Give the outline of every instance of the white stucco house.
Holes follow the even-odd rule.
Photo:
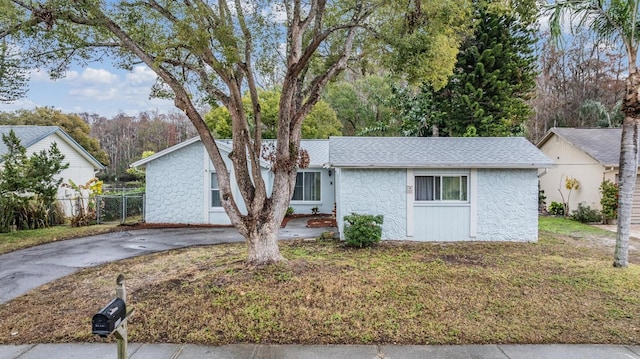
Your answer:
[[[57,147],[65,157],[63,162],[68,163],[69,167],[61,172],[57,177],[63,179],[63,183],[67,183],[69,178],[77,184],[83,184],[95,177],[97,172],[105,167],[64,131],[57,126],[45,126],[13,125],[11,126],[0,126],[0,134],[8,135],[13,130],[16,135],[20,140],[22,145],[26,148],[27,155],[49,149],[53,143],[56,143]],[[70,197],[75,195],[69,188],[59,188],[58,193],[58,198],[66,206],[65,210],[69,215],[71,210],[69,202]],[[3,141],[0,141],[0,156],[7,153],[7,149]],[[2,160],[0,157],[0,169],[2,166]]]
[[[291,203],[297,213],[311,213],[311,208],[318,207],[320,213],[331,213],[335,204],[339,228],[343,228],[343,216],[353,213],[384,215],[382,239],[429,241],[536,241],[538,237],[538,170],[553,166],[553,162],[524,138],[395,138],[373,137],[332,137],[328,140],[303,140],[301,146],[309,152],[311,163],[309,167],[299,172],[295,191]],[[215,171],[199,138],[194,138],[132,164],[146,167],[146,207],[145,220],[150,223],[229,224],[229,219],[219,205]],[[263,176],[268,186],[272,184],[267,164],[262,164]],[[229,143],[218,141],[222,153],[230,151]]]
[[[220,203],[215,169],[199,137],[181,143],[131,164],[132,167],[146,167],[146,180],[145,221],[149,223],[227,224],[231,223]],[[334,205],[334,193],[332,171],[324,166],[329,160],[328,140],[302,140],[301,147],[309,152],[310,162],[308,167],[298,172],[296,188],[290,206],[299,214],[311,213],[316,206],[319,213],[331,213]],[[217,143],[228,169],[232,167],[228,156],[232,148],[229,141],[219,140]],[[273,176],[269,169],[269,163],[264,162],[260,165],[267,189],[273,186]],[[233,183],[234,195],[242,211],[246,209],[239,191],[235,184],[233,170],[230,174]]]
[[[538,241],[538,169],[552,166],[553,162],[524,138],[391,138],[369,137],[331,137],[329,166],[335,169],[338,228],[343,228],[343,216],[352,213],[383,214],[383,239],[403,239],[425,241]]]

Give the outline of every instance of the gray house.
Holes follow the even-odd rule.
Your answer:
[[[333,137],[328,140],[302,141],[302,146],[310,153],[311,165],[298,173],[296,188],[291,203],[297,213],[310,213],[316,205],[321,213],[331,213],[335,203],[339,228],[343,228],[343,216],[353,213],[384,215],[383,239],[397,240],[446,241],[537,241],[537,227],[538,169],[553,166],[553,162],[524,138],[394,138],[372,137]],[[147,222],[166,223],[230,223],[221,207],[216,207],[215,172],[199,139],[192,139],[133,164],[147,167]],[[272,180],[267,164],[263,164],[263,177],[270,187]],[[222,151],[230,151],[229,144],[218,142]]]

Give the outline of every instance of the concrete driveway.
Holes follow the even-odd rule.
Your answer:
[[[234,228],[174,228],[170,229],[145,229],[117,232],[45,244],[0,255],[0,305],[41,285],[71,274],[81,269],[136,256],[185,247],[240,242],[244,240]],[[286,228],[280,230],[279,239],[318,238],[323,231],[331,230],[336,231],[336,228],[306,228],[306,219],[302,218],[288,221]]]

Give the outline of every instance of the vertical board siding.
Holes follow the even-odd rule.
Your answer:
[[[414,205],[414,218],[415,229],[414,240],[423,241],[460,241],[471,240],[470,235],[470,205]]]

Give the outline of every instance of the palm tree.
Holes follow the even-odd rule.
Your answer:
[[[637,32],[638,0],[558,0],[547,5],[547,11],[551,14],[550,21],[551,35],[558,40],[561,36],[561,22],[566,14],[572,26],[585,27],[589,28],[595,37],[615,45],[622,45],[626,51],[628,62],[628,77],[626,81],[626,91],[622,106],[623,117],[619,172],[620,183],[616,246],[614,256],[614,267],[626,267],[628,263],[628,242],[629,238],[633,196],[636,181],[638,165],[638,126],[640,122],[640,75],[637,70],[638,36]]]
[[[593,100],[586,100],[581,104],[579,113],[581,120],[581,126],[585,123],[583,122],[592,123],[589,119],[596,118],[596,125],[599,127],[606,127],[611,128],[620,126],[624,118],[622,111],[622,101],[617,101],[614,107],[610,110],[601,102]]]

